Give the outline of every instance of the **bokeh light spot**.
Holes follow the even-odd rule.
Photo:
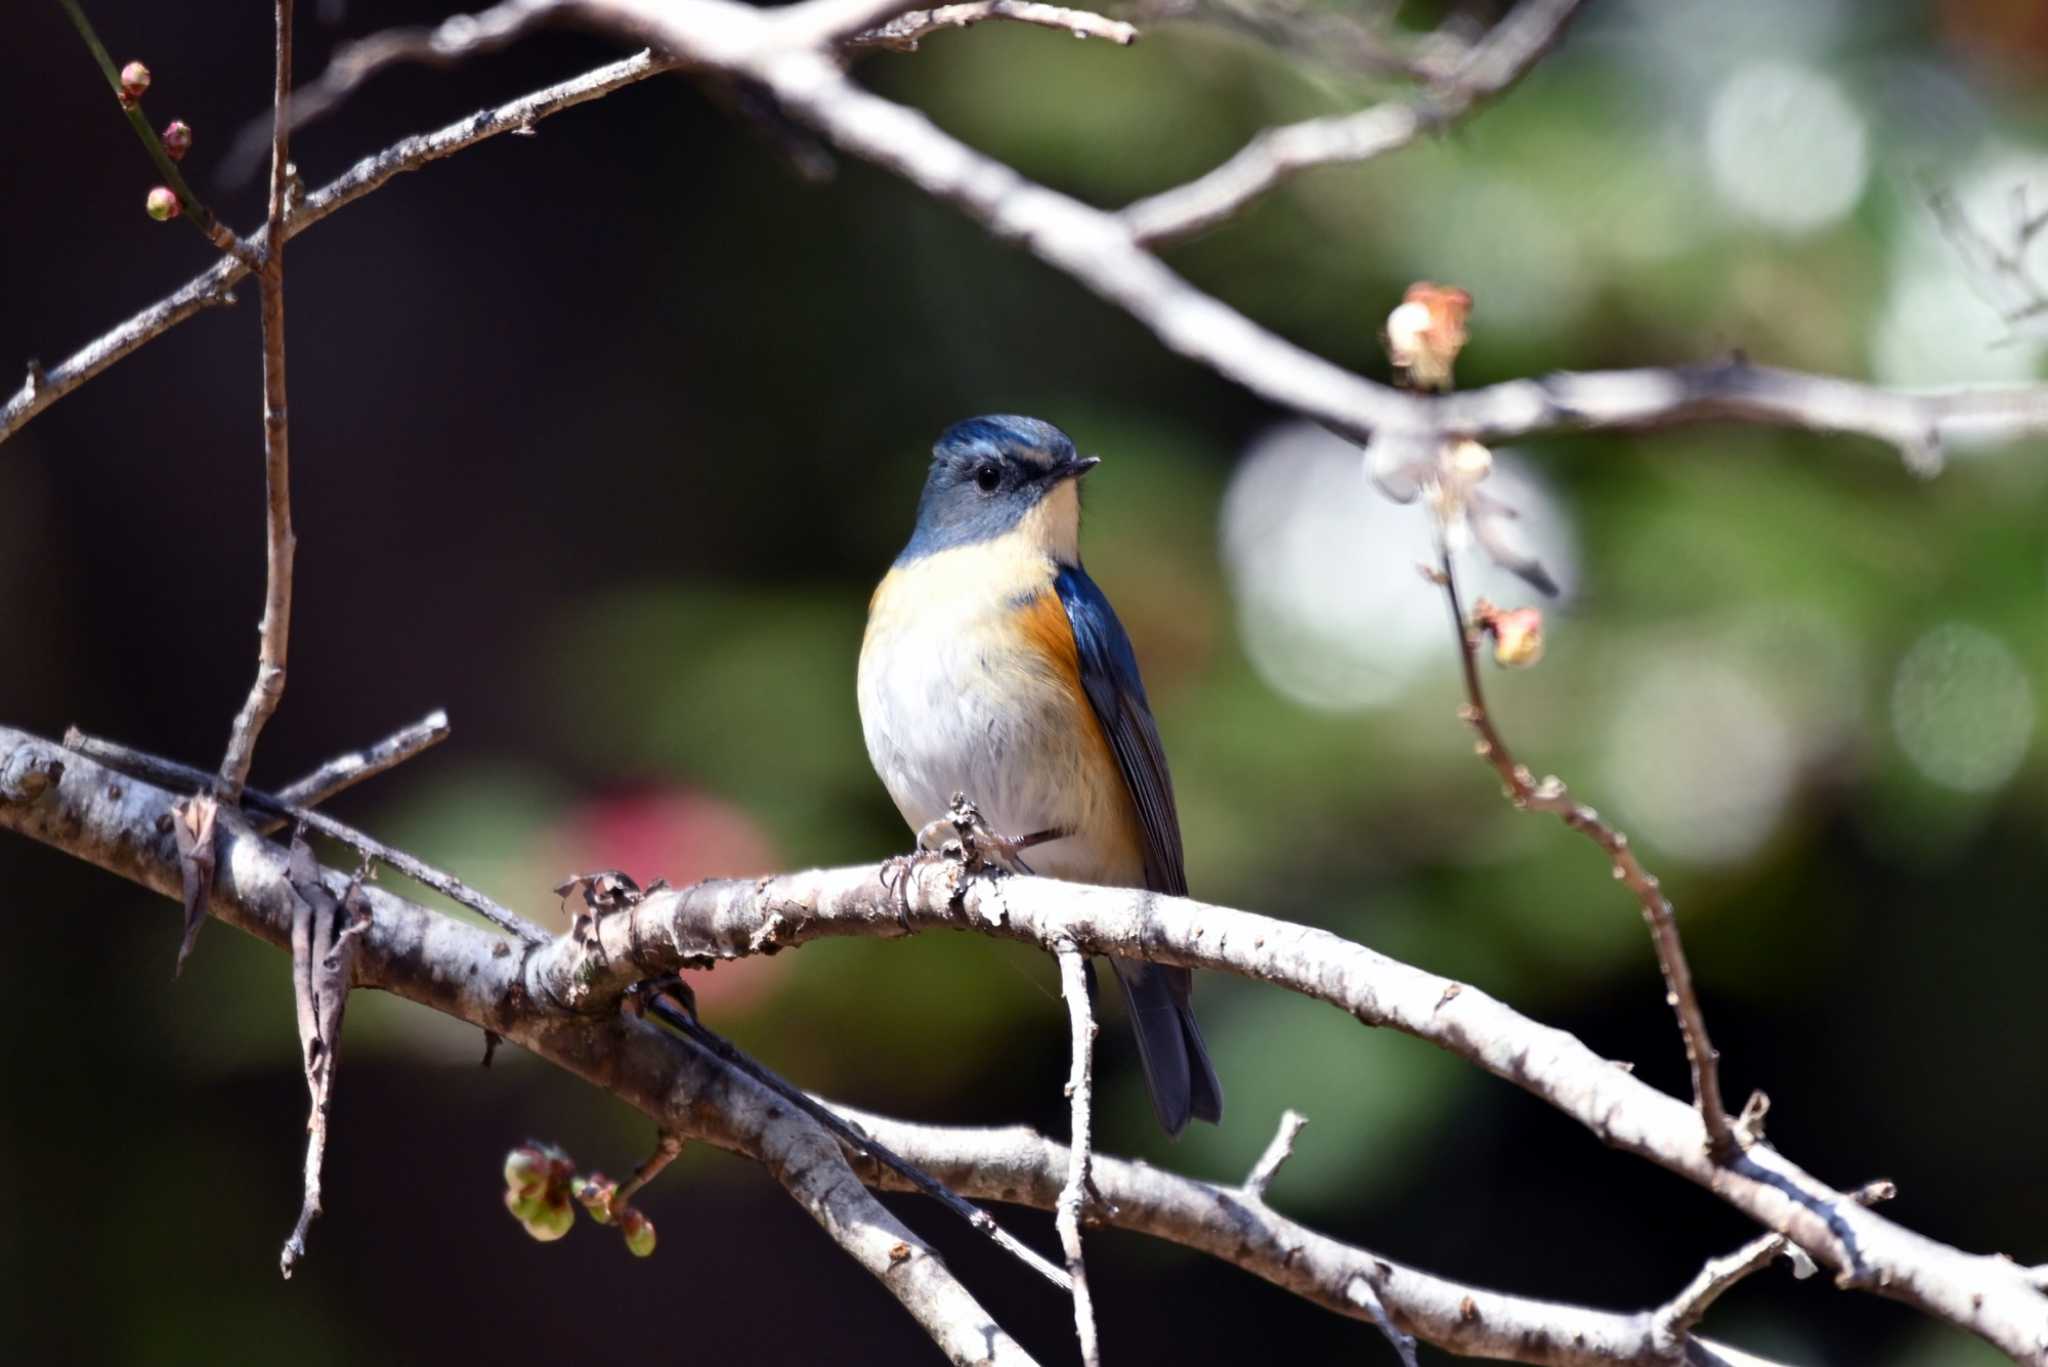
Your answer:
[[[1851,210],[1863,191],[1868,169],[1867,134],[1864,120],[1831,77],[1802,64],[1772,60],[1744,64],[1723,82],[1712,98],[1707,127],[1708,160],[1716,186],[1727,201],[1745,216],[1787,233],[1805,233],[1827,226]]]
[[[1606,736],[1605,775],[1631,830],[1682,860],[1704,865],[1734,863],[1752,854],[1771,835],[1791,794],[1800,752],[1792,727],[1768,691],[1746,672],[1701,651],[1660,661],[1642,673],[1618,710]]]
[[[1891,696],[1892,722],[1899,743],[1916,768],[1935,783],[1964,792],[1986,792],[2001,786],[2012,776],[2025,754],[2035,718],[2032,692],[2019,660],[2001,639],[1964,623],[1945,623],[1924,634],[1909,650],[1897,669]]]

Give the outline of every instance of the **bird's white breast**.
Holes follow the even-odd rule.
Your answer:
[[[874,597],[860,662],[858,697],[871,763],[913,831],[944,815],[955,792],[966,793],[999,835],[1020,836],[1058,828],[1073,834],[1031,850],[1025,855],[1035,872],[1087,881],[1142,883],[1142,850],[1135,838],[1135,811],[1074,668],[1070,640],[1063,660],[1029,630],[1029,614],[1060,610],[1055,600],[1020,608],[1034,593],[1050,595],[1055,566],[1016,537],[938,552],[891,571]]]

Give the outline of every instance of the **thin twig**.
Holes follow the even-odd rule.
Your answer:
[[[1697,1275],[1679,1293],[1651,1314],[1653,1339],[1662,1351],[1674,1354],[1681,1352],[1691,1333],[1715,1301],[1742,1280],[1760,1270],[1781,1254],[1805,1256],[1783,1235],[1767,1234],[1756,1237],[1730,1254],[1708,1260]],[[1893,1198],[1897,1189],[1890,1181],[1876,1181],[1848,1194],[1849,1198],[1866,1207]]]
[[[1726,1163],[1739,1154],[1744,1142],[1727,1116],[1720,1088],[1718,1056],[1711,1043],[1670,902],[1662,893],[1658,879],[1644,868],[1625,835],[1599,818],[1595,810],[1571,799],[1564,783],[1553,775],[1537,781],[1529,769],[1517,762],[1487,710],[1479,671],[1477,634],[1461,603],[1448,539],[1440,536],[1438,573],[1453,620],[1467,699],[1458,714],[1477,734],[1476,751],[1500,776],[1510,800],[1519,808],[1554,813],[1569,827],[1585,835],[1607,853],[1616,877],[1638,898],[1667,987],[1667,997],[1677,1017],[1691,1071],[1694,1097],[1714,1160]]]
[[[2048,313],[2048,291],[2028,263],[2029,251],[2048,220],[2027,211],[2023,184],[2015,187],[2014,216],[2011,244],[2002,243],[1972,221],[1952,192],[1944,189],[1931,193],[1928,203],[1940,230],[1953,246],[1970,276],[1971,287],[1996,309],[2003,324],[2015,329]]]
[[[285,226],[285,236],[294,237],[341,208],[384,186],[396,177],[501,134],[529,129],[542,119],[675,68],[676,61],[644,51],[492,108],[481,110],[430,133],[414,135],[356,162],[348,171],[295,204]],[[253,260],[223,259],[170,295],[102,334],[54,367],[31,366],[23,384],[0,408],[0,442],[4,442],[36,415],[146,344],[208,308],[233,301],[233,287],[254,272]],[[268,235],[261,229],[246,244],[256,251],[267,250]]]
[[[922,39],[935,31],[964,28],[997,19],[1069,32],[1076,38],[1096,38],[1127,47],[1139,39],[1139,30],[1130,23],[1110,19],[1093,12],[1027,0],[972,0],[962,3],[905,12],[880,25],[854,34],[845,40],[846,47],[882,47],[901,52],[916,52]]]
[[[1066,1293],[1074,1292],[1069,1275],[1008,1233],[985,1211],[962,1198],[915,1165],[894,1153],[823,1103],[781,1078],[671,1001],[658,997],[647,1003],[646,1010],[710,1052],[721,1061],[763,1085],[812,1118],[858,1156],[869,1157],[899,1174],[919,1191],[941,1204]]]
[[[274,795],[245,787],[239,798],[244,810],[268,821],[297,822],[383,864],[477,913],[489,922],[531,944],[544,944],[554,937],[457,878],[326,815],[286,802]],[[135,776],[170,788],[210,788],[216,777],[198,768],[142,752],[105,738],[91,737],[72,727],[63,740],[67,748]]]
[[[608,1202],[608,1211],[615,1220],[632,1199],[680,1155],[684,1145],[684,1136],[664,1129],[659,1135],[655,1150],[639,1167],[630,1179],[618,1185]]]
[[[1231,217],[1285,179],[1315,166],[1365,161],[1407,146],[1425,133],[1443,127],[1508,89],[1554,45],[1585,0],[1524,0],[1469,51],[1459,68],[1416,101],[1393,101],[1349,114],[1325,117],[1262,130],[1235,155],[1200,178],[1128,205],[1119,216],[1137,242],[1152,249],[1211,227]]]
[[[256,677],[232,727],[215,787],[222,799],[233,802],[246,784],[259,735],[276,710],[285,689],[296,540],[291,521],[284,300],[284,255],[288,188],[293,0],[275,0],[275,44],[272,159],[262,264],[258,274],[261,304],[263,411],[266,493],[266,586],[264,611],[259,628],[259,654]]]
[[[1056,1208],[1055,1222],[1072,1285],[1075,1328],[1083,1367],[1100,1367],[1101,1357],[1095,1312],[1084,1260],[1081,1229],[1083,1211],[1088,1199],[1092,1145],[1092,1053],[1097,1027],[1092,1008],[1092,976],[1087,958],[1069,942],[1057,949],[1062,994],[1067,1005],[1070,1028],[1071,1067],[1066,1089],[1070,1103],[1070,1140],[1066,1180]]]
[[[1281,1167],[1291,1156],[1300,1132],[1307,1122],[1307,1117],[1291,1108],[1284,1111],[1274,1137],[1247,1177],[1242,1190],[1247,1198],[1264,1204],[1269,1186]]]
[[[1394,1349],[1403,1367],[1418,1367],[1415,1338],[1399,1329],[1388,1312],[1381,1298],[1369,1280],[1362,1276],[1356,1276],[1347,1284],[1346,1295],[1381,1332]]]
[[[294,91],[290,129],[297,132],[336,109],[364,82],[389,67],[413,63],[445,66],[511,43],[558,9],[550,0],[506,0],[480,13],[453,15],[435,26],[389,29],[337,47],[322,75]],[[254,171],[274,132],[260,122],[243,128],[222,165],[221,176],[226,182],[240,184]]]
[[[366,748],[330,759],[310,773],[278,791],[279,801],[303,809],[316,807],[349,788],[405,762],[449,737],[451,727],[446,712],[439,709]]]
[[[140,100],[127,97],[111,57],[77,0],[58,0],[93,55],[130,124],[170,190],[178,197],[181,213],[211,243],[252,269],[260,263],[258,253],[217,219],[192,190],[141,108]]]

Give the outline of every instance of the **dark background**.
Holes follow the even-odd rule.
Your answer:
[[[674,78],[645,84],[405,177],[294,242],[287,257],[297,592],[289,693],[256,761],[267,785],[446,705],[454,739],[335,809],[540,917],[561,872],[607,863],[670,880],[880,857],[908,840],[864,762],[851,686],[866,593],[903,539],[930,438],[977,411],[1042,414],[1108,461],[1090,483],[1089,561],[1136,637],[1177,777],[1197,894],[1323,925],[1495,993],[1678,1091],[1684,1064],[1637,913],[1585,841],[1506,807],[1461,731],[1442,607],[1411,569],[1421,516],[1369,493],[1349,452],[1162,351],[1130,321],[896,181],[857,164],[805,185],[748,122]],[[1533,444],[1501,458],[1571,584],[1541,668],[1488,680],[1510,736],[1634,834],[1678,904],[1733,1099],[1768,1090],[1773,1140],[1831,1182],[1898,1181],[1897,1218],[1960,1247],[2048,1259],[2042,999],[2048,476],[2040,445],[1964,452],[1931,484],[1864,441],[1721,428]],[[662,1247],[643,1263],[586,1223],[559,1245],[533,1244],[498,1207],[502,1151],[531,1134],[618,1173],[651,1141],[641,1117],[509,1049],[484,1072],[476,1032],[366,992],[351,1005],[323,1218],[293,1283],[274,1272],[297,1203],[304,1105],[283,959],[216,926],[173,986],[174,909],[50,851],[2,840],[10,944],[0,955],[0,1336],[51,1361],[908,1361],[933,1355],[906,1317],[753,1166],[698,1150],[646,1197]],[[1525,86],[1448,137],[1371,166],[1316,172],[1169,260],[1267,325],[1378,375],[1377,325],[1411,278],[1455,280],[1477,296],[1466,384],[1555,368],[1685,361],[1738,345],[1762,360],[1912,384],[2035,376],[2040,344],[2005,328],[1926,211],[1939,186],[1998,228],[2019,185],[2044,202],[2044,27],[2029,4],[1599,4]],[[1153,1130],[1121,1026],[1104,1032],[1104,1147],[1237,1181],[1291,1104],[1313,1119],[1274,1196],[1289,1215],[1425,1268],[1504,1289],[1628,1309],[1656,1302],[1749,1232],[1726,1208],[1451,1057],[1252,984],[1204,979],[1202,1014],[1230,1093],[1229,1124],[1169,1146]],[[69,725],[210,765],[251,677],[263,558],[256,291],[186,325],[51,409],[0,450],[0,719],[53,737]],[[1132,50],[996,25],[861,59],[861,77],[1037,178],[1110,204],[1197,173],[1262,124],[1357,106],[1383,90],[1194,22],[1158,25]],[[1051,964],[1014,946],[954,938],[821,945],[700,980],[706,1013],[792,1079],[868,1107],[933,1120],[1063,1126],[1064,1027]],[[17,6],[0,62],[0,358],[56,360],[207,265],[198,235],[142,216],[152,172],[56,6]],[[1383,1360],[1376,1335],[1194,1254],[1106,1232],[1091,1255],[1110,1361]],[[149,113],[199,130],[188,172],[232,223],[259,217],[261,185],[216,180],[233,131],[268,105],[268,10],[99,2],[91,9],[115,57],[153,66]],[[1992,1357],[1962,1335],[1777,1267],[1715,1309],[1708,1333],[1806,1363],[1963,1367]],[[390,72],[294,143],[310,185],[390,141],[604,62],[615,46],[554,32],[456,69]],[[999,1318],[1048,1361],[1071,1357],[1067,1305],[921,1202],[900,1202]],[[298,72],[309,79],[338,40],[443,11],[360,2],[304,9]],[[1047,1219],[1006,1217],[1048,1247]]]

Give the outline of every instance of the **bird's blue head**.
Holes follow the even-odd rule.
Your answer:
[[[1078,457],[1072,439],[1051,424],[1029,417],[997,415],[968,419],[949,427],[938,439],[920,502],[913,536],[896,563],[903,564],[943,550],[979,543],[1022,531],[1059,560],[1075,561],[1080,507],[1074,480],[1100,462],[1094,457]]]

